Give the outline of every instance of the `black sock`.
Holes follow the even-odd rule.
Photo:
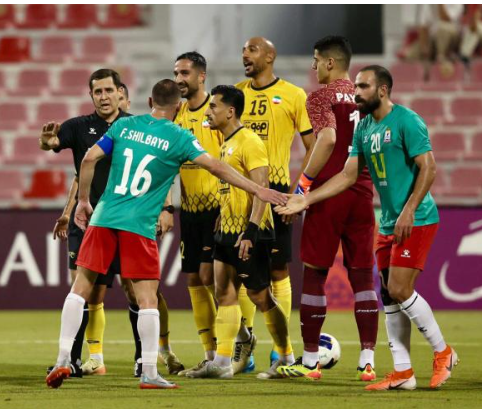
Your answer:
[[[129,307],[129,318],[131,323],[135,345],[135,361],[136,361],[141,358],[141,354],[142,350],[141,342],[137,327],[138,317],[139,306],[135,304],[130,304]]]
[[[82,350],[84,338],[85,331],[89,320],[89,316],[88,303],[85,303],[81,325],[75,339],[71,352],[71,363],[78,365],[81,363]]]

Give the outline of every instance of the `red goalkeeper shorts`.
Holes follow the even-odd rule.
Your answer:
[[[86,231],[82,242],[76,264],[98,273],[102,274],[106,274],[117,250],[119,251],[121,270],[121,277],[131,279],[160,279],[160,273],[159,254],[156,241],[147,238],[130,232],[95,226],[89,226]]]

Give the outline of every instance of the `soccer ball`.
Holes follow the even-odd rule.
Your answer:
[[[339,360],[341,356],[341,350],[340,345],[336,338],[329,334],[321,333],[319,339],[319,363],[320,367],[325,369],[329,369],[336,365]]]

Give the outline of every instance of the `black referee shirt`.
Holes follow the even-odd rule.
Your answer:
[[[75,169],[78,176],[80,172],[81,163],[88,149],[92,147],[108,130],[111,125],[102,118],[95,112],[92,114],[73,118],[66,121],[61,125],[58,136],[60,143],[59,147],[53,150],[59,152],[64,149],[70,149],[72,150]],[[96,166],[90,193],[90,201],[93,207],[97,204],[106,187],[112,158],[108,156],[99,161]],[[113,122],[122,117],[130,116],[132,115],[119,110],[119,114]]]

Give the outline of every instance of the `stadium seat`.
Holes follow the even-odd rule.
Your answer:
[[[77,61],[85,63],[104,63],[112,60],[115,54],[113,37],[109,36],[87,36],[82,40],[81,49],[81,57]]]
[[[482,61],[480,60],[476,60],[472,62],[470,70],[470,76],[471,82],[481,84],[482,82]]]
[[[472,138],[472,144],[470,152],[468,153],[467,154],[465,158],[469,160],[482,161],[482,132],[481,132],[474,134]]]
[[[15,25],[15,13],[14,6],[11,4],[0,4],[0,29],[6,29]]]
[[[436,161],[459,160],[464,156],[465,152],[465,135],[461,133],[449,132],[440,132],[434,133],[431,137],[431,142]]]
[[[356,64],[352,64],[350,67],[349,72],[350,78],[354,83],[356,76],[360,70],[370,64],[366,63],[358,63]],[[316,74],[315,77],[316,79]]]
[[[27,69],[20,72],[17,81],[17,85],[15,89],[8,91],[8,95],[13,96],[29,96],[27,97],[40,96],[43,91],[48,89],[50,85],[50,76],[48,70],[38,69]]]
[[[57,6],[54,4],[27,4],[25,12],[25,19],[22,23],[18,23],[16,27],[27,29],[39,29],[48,28],[57,24]]]
[[[451,182],[451,189],[447,193],[448,196],[457,197],[477,197],[481,195],[482,191],[482,167],[462,167],[453,169],[450,176]]]
[[[124,28],[136,26],[141,25],[140,10],[138,5],[134,4],[109,4],[107,12],[107,18],[105,22],[100,26],[103,28]]]
[[[68,29],[77,29],[86,28],[97,25],[97,9],[96,5],[92,4],[70,4],[66,6],[66,16],[64,21],[59,24],[59,28]]]
[[[79,110],[78,114],[79,116],[84,115],[89,115],[93,113],[95,109],[94,108],[93,104],[90,100],[89,102],[85,102],[81,104]]]
[[[38,58],[34,59],[38,62],[53,63],[61,63],[66,61],[73,57],[74,51],[73,39],[69,36],[49,36],[42,38],[40,46],[40,52]]]
[[[24,193],[24,198],[53,199],[62,196],[66,194],[66,173],[62,170],[38,170],[33,173],[30,189]]]
[[[21,198],[24,187],[24,176],[23,172],[16,170],[0,170],[0,200],[17,200]]]
[[[28,61],[30,58],[30,39],[26,37],[16,37],[4,37],[0,39],[0,62],[5,63],[10,63]]]
[[[13,144],[13,154],[7,158],[3,161],[8,164],[24,164],[37,165],[43,162],[45,157],[42,152],[39,148],[39,142],[38,137],[28,136],[21,136],[14,139]]]
[[[422,64],[418,63],[398,62],[393,65],[390,69],[394,82],[394,88],[395,92],[412,92],[418,89],[424,80],[424,68]]]
[[[430,69],[429,82],[423,84],[421,90],[431,92],[429,91],[439,92],[456,91],[462,88],[464,77],[465,70],[463,64],[458,62],[453,65],[454,69],[452,75],[447,76],[441,73],[440,64],[434,64]]]
[[[411,101],[411,109],[420,115],[425,121],[428,125],[432,125],[441,122],[444,118],[444,112],[443,101],[439,98],[417,98]]]
[[[430,191],[435,197],[440,196],[442,196],[447,192],[449,184],[448,183],[448,177],[443,167],[439,166],[438,168],[437,166],[437,171],[435,179],[430,189]]]
[[[68,165],[73,166],[73,158],[72,153],[70,149],[65,149],[57,153],[50,151],[45,153],[46,160],[48,164],[63,165]]]
[[[61,123],[69,118],[69,112],[67,104],[63,103],[53,102],[45,102],[38,105],[37,111],[37,115],[35,123],[31,124],[29,127],[32,131],[36,131],[40,132],[44,124],[48,122],[56,122]]]
[[[4,71],[0,71],[0,90],[4,89],[6,86],[6,76]]]
[[[27,122],[27,109],[25,105],[21,103],[0,103],[0,130],[14,130],[18,129],[19,125]]]
[[[452,100],[450,106],[453,120],[449,122],[455,124],[468,125],[476,125],[482,123],[482,98],[472,98],[460,97]]]
[[[88,95],[89,90],[88,86],[88,82],[92,71],[83,68],[73,69],[67,69],[61,72],[59,83],[59,87],[51,93],[56,96],[77,96]]]

